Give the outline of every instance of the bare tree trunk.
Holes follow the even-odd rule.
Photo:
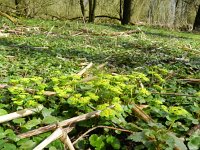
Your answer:
[[[94,22],[95,16],[96,0],[89,0],[89,22]]]
[[[122,20],[123,16],[123,0],[120,0],[120,11],[119,12],[120,20]]]
[[[15,0],[16,13],[18,15],[20,15],[20,6],[19,8],[20,2],[22,0]]]
[[[177,25],[178,17],[177,15],[178,11],[179,7],[178,9],[179,1],[180,0],[176,0],[175,9],[175,14],[174,23],[173,23],[175,27]]]
[[[123,11],[123,18],[121,22],[123,25],[128,24],[130,22],[131,14],[131,8],[132,0],[124,0]]]
[[[84,2],[85,1],[81,0],[80,1],[81,10],[83,18],[85,18],[85,9]]]
[[[200,6],[199,4],[198,10],[196,15],[195,20],[193,27],[194,30],[199,30],[200,28]]]

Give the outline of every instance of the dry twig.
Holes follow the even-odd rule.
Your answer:
[[[90,63],[78,73],[76,74],[82,76],[88,69],[92,67],[93,63],[92,62]]]
[[[97,66],[97,69],[101,69],[108,64],[108,62],[104,62],[106,63],[103,63]]]
[[[0,123],[6,122],[11,120],[23,117],[34,114],[42,110],[43,108],[42,104],[41,106],[40,104],[37,108],[27,109],[22,110],[12,113],[6,115],[0,116]]]
[[[48,138],[47,138],[43,141],[37,146],[32,150],[42,150],[49,144],[59,138],[63,135],[63,129],[61,128],[56,129]]]
[[[55,141],[55,140],[60,138],[60,139],[64,144],[65,146],[69,147],[70,150],[75,150],[72,144],[70,144],[70,140],[67,134],[72,131],[72,129],[75,127],[68,127],[64,129],[61,127],[58,128],[47,138],[43,141],[37,146],[33,149],[36,150],[41,150],[43,149],[52,142]]]
[[[73,142],[73,145],[75,145],[79,140],[83,138],[89,133],[94,130],[98,128],[106,128],[114,130],[116,130],[129,133],[134,133],[134,132],[124,129],[117,128],[108,126],[98,126],[94,127],[90,129],[84,133],[77,139]]]
[[[47,34],[46,37],[46,39],[49,35],[49,33],[50,35],[54,27],[53,25]]]
[[[200,79],[178,79],[181,81],[189,82],[193,82],[200,83]]]
[[[134,107],[132,109],[135,114],[137,114],[137,116],[146,122],[154,122],[152,118],[143,111],[140,107],[135,104],[134,103]]]
[[[72,124],[74,124],[78,122],[90,119],[100,115],[101,112],[105,110],[97,110],[99,111],[94,111],[89,113],[74,117],[63,121],[59,122],[60,127],[68,126]],[[49,125],[42,127],[39,128],[31,131],[29,131],[25,133],[19,134],[18,137],[22,139],[25,138],[40,134],[46,132],[53,130],[55,130],[57,128],[57,124],[52,124],[50,125]],[[112,108],[115,106],[113,105],[110,106],[105,109]]]
[[[0,16],[6,17],[8,19],[13,23],[16,24],[19,22],[14,18],[5,13],[1,11],[0,12]]]
[[[63,136],[60,138],[62,142],[63,142],[65,147],[67,147],[71,150],[75,150],[75,149],[67,133],[65,132],[63,132]]]
[[[155,92],[150,92],[153,94],[167,95],[176,96],[181,96],[194,97],[198,97],[195,95],[191,95],[180,93],[169,93]]]

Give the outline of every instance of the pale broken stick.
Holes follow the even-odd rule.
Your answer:
[[[70,150],[75,150],[73,146],[73,144],[71,144],[71,142],[67,134],[68,133],[71,131],[67,132],[66,133],[64,128],[63,130],[62,127],[57,128],[48,138],[47,138],[43,141],[37,146],[32,150],[41,150],[43,149],[48,145],[54,141],[60,138],[62,142],[66,145],[65,146],[69,147]]]
[[[32,150],[40,150],[44,149],[47,145],[59,138],[63,135],[63,129],[61,128],[56,129],[48,138],[47,138]]]
[[[75,149],[67,133],[65,132],[63,132],[63,134],[61,138],[59,139],[64,143],[64,147],[67,148],[67,147],[71,150],[75,150]]]
[[[54,30],[54,26],[52,26],[48,33],[47,32],[46,39],[49,35],[50,33],[51,35],[53,28]]]
[[[0,123],[2,123],[15,119],[23,117],[34,114],[41,111],[43,108],[42,104],[41,106],[40,104],[37,108],[27,109],[22,110],[12,113],[1,116],[0,117]]]
[[[101,112],[105,110],[97,110],[99,111],[94,111],[89,113],[74,117],[63,121],[59,122],[60,127],[68,126],[75,123],[86,120],[92,118],[93,118],[100,115]],[[18,137],[22,139],[25,138],[40,134],[46,132],[53,130],[55,130],[57,128],[57,124],[52,124],[50,125],[49,125],[42,127],[39,128],[25,133],[19,134]],[[115,107],[112,105],[106,108],[106,109]]]
[[[78,73],[76,74],[82,76],[88,69],[92,67],[93,63],[92,62],[90,63]]]

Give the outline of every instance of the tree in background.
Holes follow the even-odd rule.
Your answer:
[[[95,16],[96,0],[89,0],[89,22],[94,22]]]
[[[15,0],[14,3],[15,1],[16,15],[20,16],[29,17],[29,7],[30,1],[28,0]]]
[[[198,7],[197,15],[196,13],[195,21],[193,27],[194,30],[200,29],[200,4]]]
[[[21,11],[20,13],[20,7],[19,7],[21,0],[15,0],[16,13],[18,15],[20,15]]]
[[[85,21],[85,7],[87,6],[88,2],[88,0],[80,0],[80,4],[82,15]]]
[[[89,2],[89,18],[88,22],[94,22],[95,16],[96,2],[96,0],[80,0],[80,4],[82,15],[85,21],[85,8]]]
[[[132,0],[124,0],[123,7],[123,16],[121,22],[123,25],[128,24],[130,21],[131,16]],[[120,3],[122,3],[121,1]]]
[[[120,0],[120,4],[119,11],[120,20],[122,20],[123,16],[123,0]]]

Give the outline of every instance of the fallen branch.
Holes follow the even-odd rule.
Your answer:
[[[106,33],[105,32],[97,33],[91,30],[86,29],[82,29],[78,31],[79,32],[71,35],[74,36],[75,36],[83,34],[88,34],[86,35],[90,34],[96,36],[116,36],[129,35],[134,33],[138,33],[143,32],[139,29],[133,30],[123,31],[125,32],[120,32]]]
[[[104,15],[97,15],[99,16],[95,16],[95,18],[107,18],[116,20],[120,21],[121,19],[117,17],[110,16]],[[82,17],[77,17],[69,19],[67,20],[72,20],[81,19],[84,17],[80,16]],[[90,17],[86,17],[84,18],[88,18]]]
[[[140,118],[146,122],[154,122],[152,118],[143,111],[140,107],[135,104],[133,104],[134,106],[132,109],[135,114]]]
[[[42,110],[43,108],[42,104],[41,106],[40,104],[37,108],[27,109],[22,110],[12,113],[6,115],[0,116],[0,123],[7,122],[8,121],[22,117],[23,117],[34,114]]]
[[[134,133],[134,132],[124,129],[118,128],[107,126],[98,126],[94,127],[90,129],[84,133],[77,139],[73,142],[73,145],[75,145],[79,140],[83,138],[89,133],[94,130],[98,128],[105,128],[115,130],[122,131],[120,132]]]
[[[67,134],[74,128],[67,127],[69,128],[64,129],[61,127],[58,128],[47,138],[43,141],[37,146],[32,150],[41,150],[43,149],[52,142],[55,141],[55,140],[60,138],[63,143],[64,143],[65,147],[69,147],[70,150],[75,150]]]
[[[47,32],[46,39],[49,35],[50,33],[51,35],[53,28],[54,30],[54,26],[52,26],[48,33]]]
[[[95,68],[100,69],[101,69],[108,64],[108,62],[104,62],[106,63],[103,63],[99,65]]]
[[[16,24],[19,22],[14,18],[5,13],[1,11],[0,12],[0,16],[6,17],[8,19],[13,23]]]
[[[125,35],[129,35],[134,33],[138,33],[143,32],[139,29],[135,29],[137,30],[131,30],[123,32],[116,32],[108,34],[103,34],[105,35],[112,36]]]
[[[92,118],[93,118],[100,115],[101,112],[105,110],[97,110],[99,111],[95,111],[85,114],[75,117],[59,122],[60,127],[68,126],[75,123],[86,120]],[[41,127],[37,129],[24,133],[18,135],[18,137],[22,139],[25,138],[40,134],[46,132],[53,130],[55,130],[57,128],[57,124],[50,124],[52,125],[48,125],[44,127]],[[108,107],[105,109],[109,108],[113,108],[114,107],[113,105]]]
[[[8,36],[11,34],[7,33],[1,33],[1,30],[0,32],[0,38],[10,37]]]
[[[93,63],[92,62],[90,63],[78,73],[76,74],[82,76],[88,69],[92,67]]]
[[[191,82],[198,82],[196,83],[200,82],[200,79],[179,79],[180,81]]]
[[[37,146],[32,150],[40,150],[44,149],[47,145],[59,138],[63,135],[63,129],[61,128],[56,129],[48,138],[47,138],[43,141]]]
[[[19,35],[24,35],[26,33],[23,31],[11,30],[6,30],[6,33],[14,34]]]
[[[191,95],[180,93],[169,93],[155,92],[150,92],[153,94],[167,95],[176,96],[181,96],[194,97],[198,97],[195,95]]]
[[[61,138],[60,139],[64,144],[65,148],[67,148],[67,147],[71,150],[75,150],[75,149],[67,133],[65,132],[63,132],[63,134]]]

